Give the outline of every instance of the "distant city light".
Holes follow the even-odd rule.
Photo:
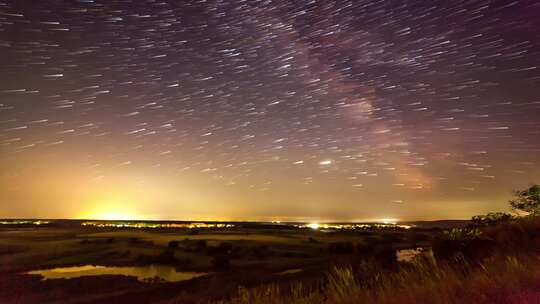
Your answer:
[[[380,220],[382,223],[387,224],[394,224],[399,220],[392,218],[384,218]]]
[[[36,220],[2,220],[1,222],[0,220],[0,225],[46,225],[51,223],[50,221]]]
[[[373,229],[409,229],[413,227],[412,225],[396,224],[397,220],[395,219],[382,219],[372,223],[352,223],[334,224],[330,223],[326,224],[316,223],[303,224],[299,225],[294,225],[294,227],[304,229],[308,228],[311,229],[340,230]]]
[[[80,226],[85,226],[105,228],[125,228],[148,229],[165,229],[169,228],[190,229],[233,228],[238,225],[226,222],[215,222],[210,223],[206,222],[167,222],[145,221],[100,220],[93,221],[84,221],[80,222]],[[396,224],[397,219],[382,219],[377,222],[369,223],[346,223],[340,224],[324,223],[310,223],[295,225],[291,226],[301,229],[310,229],[317,230],[321,229],[330,230],[345,230],[378,229],[409,229],[413,227],[412,225]],[[0,225],[43,225],[52,224],[54,221],[36,220],[1,220]],[[282,221],[273,221],[271,222],[279,225]]]
[[[90,226],[104,228],[137,228],[141,229],[154,228],[154,229],[161,228],[186,228],[190,229],[213,228],[232,228],[236,226],[234,224],[226,223],[206,223],[202,222],[182,223],[169,223],[151,222],[137,221],[133,222],[115,221],[89,221],[81,223],[82,226]]]
[[[315,229],[319,229],[320,225],[317,223],[311,223],[307,225],[309,228],[317,230]]]

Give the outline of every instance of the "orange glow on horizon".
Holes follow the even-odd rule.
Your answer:
[[[135,220],[139,219],[139,217],[126,208],[127,209],[116,207],[108,208],[104,207],[92,211],[83,213],[77,217],[78,219],[101,220]]]
[[[114,195],[109,194],[93,200],[93,202],[89,204],[89,208],[76,217],[82,219],[107,220],[138,220],[140,217],[134,207],[135,200],[126,196]]]

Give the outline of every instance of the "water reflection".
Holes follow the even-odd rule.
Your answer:
[[[410,262],[418,256],[425,252],[424,248],[419,247],[419,248],[397,250],[396,252],[397,260],[400,262]]]
[[[304,271],[301,269],[287,269],[289,270],[282,271],[276,274],[281,275],[293,274],[298,273]]]
[[[67,279],[76,278],[84,276],[117,275],[131,276],[135,277],[140,281],[162,281],[175,282],[188,280],[205,275],[208,273],[190,272],[177,272],[174,267],[163,265],[133,266],[135,267],[114,267],[87,265],[82,266],[68,267],[31,271],[26,273],[41,275],[45,279],[56,279],[63,278]]]

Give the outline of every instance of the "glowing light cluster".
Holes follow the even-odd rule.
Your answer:
[[[367,229],[409,229],[413,227],[413,225],[398,224],[389,222],[386,223],[384,222],[382,223],[373,223],[351,224],[328,224],[312,223],[299,225],[295,225],[296,228],[308,228],[316,230],[321,229],[344,230]]]
[[[234,224],[226,223],[186,223],[166,223],[144,222],[118,222],[96,221],[81,222],[81,226],[89,226],[105,228],[109,227],[112,228],[132,228],[143,229],[174,228],[200,229],[210,228],[232,228],[236,226]]]
[[[43,225],[50,224],[50,221],[36,220],[2,220],[4,221],[0,221],[0,225]]]

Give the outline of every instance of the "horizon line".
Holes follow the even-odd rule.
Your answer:
[[[353,220],[307,220],[296,219],[298,220],[271,220],[267,219],[263,220],[231,220],[201,219],[192,220],[194,219],[103,219],[95,218],[97,219],[87,218],[56,218],[34,217],[1,217],[0,221],[5,220],[38,220],[61,221],[108,221],[131,222],[220,222],[253,223],[272,223],[276,224],[283,223],[324,223],[328,224],[333,223],[389,223],[387,224],[395,223],[418,222],[456,221],[470,221],[470,218],[465,219],[461,218],[435,219],[424,220],[418,219],[414,220],[396,219],[383,219],[385,218],[377,219]]]

